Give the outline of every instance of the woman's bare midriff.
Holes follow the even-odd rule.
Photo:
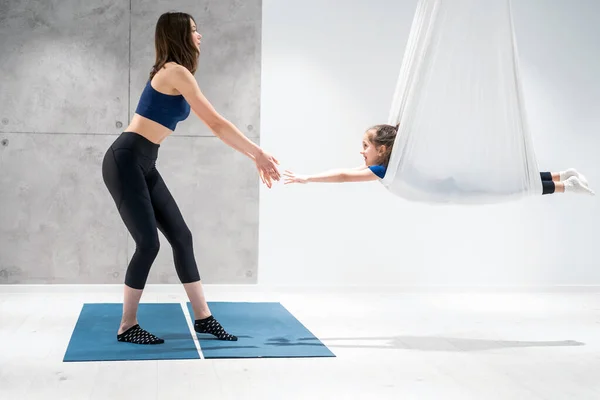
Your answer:
[[[134,132],[144,137],[155,144],[159,144],[167,137],[173,132],[160,124],[137,114],[135,114],[131,122],[125,131]]]

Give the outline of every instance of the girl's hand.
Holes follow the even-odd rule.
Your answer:
[[[284,174],[285,180],[284,179],[284,184],[295,183],[299,183],[304,184],[308,183],[308,180],[306,176],[300,175],[296,175],[292,172],[288,170],[285,170]]]

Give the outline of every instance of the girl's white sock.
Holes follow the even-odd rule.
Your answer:
[[[580,180],[583,185],[588,186],[588,183],[585,177],[581,174],[575,169],[574,168],[570,168],[562,172],[561,170],[559,173],[560,177],[560,181],[564,181],[571,177],[576,177]]]
[[[583,193],[592,195],[596,195],[588,186],[583,183],[581,179],[576,176],[571,176],[563,182],[565,190],[565,192],[579,193]]]

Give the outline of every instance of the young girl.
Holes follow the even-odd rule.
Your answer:
[[[364,133],[361,153],[366,163],[362,166],[351,169],[336,169],[313,175],[297,175],[287,169],[284,173],[284,184],[295,183],[323,182],[330,183],[373,181],[384,177],[386,172],[398,127],[384,124],[371,127]],[[587,179],[573,168],[557,172],[540,172],[543,188],[543,195],[568,192],[594,194],[592,190],[588,188]]]

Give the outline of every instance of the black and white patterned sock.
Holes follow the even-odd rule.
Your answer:
[[[140,327],[138,323],[124,332],[117,335],[117,340],[121,342],[126,342],[138,344],[158,344],[165,343],[163,339],[159,338],[145,330]]]
[[[220,340],[232,341],[236,341],[239,339],[237,337],[226,332],[219,322],[211,315],[207,318],[195,320],[194,328],[196,332],[201,333],[206,333],[211,334],[215,336]]]

